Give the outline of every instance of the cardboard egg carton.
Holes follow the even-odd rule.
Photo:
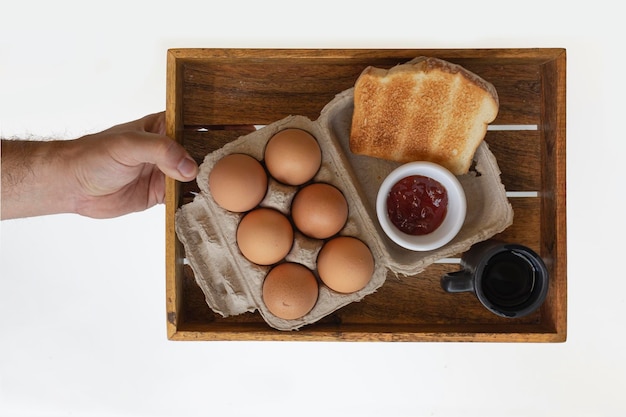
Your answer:
[[[349,149],[349,135],[353,109],[353,89],[349,89],[336,96],[322,111],[316,122],[302,116],[290,116],[244,136],[207,155],[201,165],[197,181],[201,191],[192,202],[179,208],[176,215],[176,229],[178,237],[184,245],[187,259],[211,309],[224,317],[258,311],[269,325],[280,330],[293,330],[317,321],[346,305],[362,299],[382,286],[389,273],[411,276],[416,275],[438,259],[461,253],[477,242],[487,239],[511,225],[513,213],[500,180],[500,172],[495,159],[484,142],[475,154],[475,170],[459,178],[467,196],[468,204],[465,224],[455,239],[440,249],[427,252],[413,252],[400,247],[387,238],[378,223],[375,208],[376,194],[383,179],[399,164],[374,158],[352,154]],[[319,280],[320,286],[318,301],[312,310],[300,319],[286,320],[274,316],[265,306],[262,299],[262,284],[271,267],[253,264],[241,255],[236,244],[236,230],[243,213],[233,213],[220,208],[213,199],[208,187],[208,175],[217,160],[231,153],[247,153],[262,162],[265,144],[276,132],[288,128],[298,128],[308,131],[317,139],[322,151],[322,166],[312,181],[332,184],[344,193],[349,205],[348,221],[338,235],[357,237],[369,246],[375,260],[374,274],[366,287],[354,293],[342,294],[332,291]],[[294,245],[284,260],[304,264],[316,274],[316,257],[324,241],[306,237],[295,229]],[[270,176],[268,191],[260,206],[273,208],[289,216],[292,199],[299,187],[280,184]]]

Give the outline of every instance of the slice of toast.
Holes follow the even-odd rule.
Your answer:
[[[475,74],[458,65],[433,57],[420,57],[387,70],[373,67],[366,68],[357,79],[354,90],[354,109],[350,137],[350,149],[354,153],[400,162],[429,161],[443,165],[456,175],[468,173],[475,151],[485,136],[488,124],[496,118],[499,106],[498,96],[494,86]]]

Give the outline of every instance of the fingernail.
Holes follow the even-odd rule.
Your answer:
[[[195,161],[187,157],[186,156],[179,164],[177,168],[180,173],[185,177],[188,178],[192,178],[195,176],[196,172],[197,165],[196,165]]]

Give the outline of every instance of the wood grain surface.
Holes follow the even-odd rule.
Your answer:
[[[460,64],[494,84],[500,98],[500,111],[493,125],[521,125],[523,130],[490,130],[485,138],[502,171],[502,181],[507,191],[522,192],[521,197],[510,196],[515,222],[495,238],[526,245],[540,253],[550,271],[550,287],[547,300],[539,311],[523,318],[505,319],[488,312],[471,293],[448,295],[439,286],[441,274],[461,268],[457,263],[436,263],[415,277],[390,276],[379,291],[295,332],[280,332],[269,327],[258,314],[251,313],[225,318],[213,313],[206,303],[190,267],[184,264],[184,250],[175,235],[174,215],[177,208],[191,201],[198,188],[195,182],[183,184],[168,179],[166,195],[166,292],[168,337],[173,340],[290,340],[559,342],[566,341],[567,284],[566,280],[565,135],[566,52],[562,49],[388,50],[176,49],[168,51],[167,94],[167,132],[184,146],[200,164],[206,154],[251,131],[253,125],[264,125],[294,114],[316,119],[320,111],[338,93],[352,86],[363,69],[368,66],[389,67],[422,55],[433,56]]]

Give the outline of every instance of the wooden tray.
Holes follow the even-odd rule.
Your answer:
[[[185,147],[200,164],[206,154],[250,131],[252,125],[266,125],[290,115],[304,115],[315,121],[324,106],[338,93],[352,86],[365,66],[390,67],[421,55],[436,57],[460,64],[494,84],[500,97],[500,113],[492,125],[507,125],[506,130],[488,130],[486,140],[498,161],[515,215],[514,224],[495,238],[528,245],[540,254],[549,268],[551,282],[547,299],[540,310],[524,318],[506,319],[494,315],[483,308],[472,294],[447,294],[440,289],[439,279],[445,272],[459,269],[460,265],[452,260],[434,264],[418,276],[399,279],[390,276],[378,292],[343,308],[318,322],[293,332],[274,331],[256,312],[222,319],[209,308],[189,266],[185,265],[184,249],[176,237],[174,221],[176,208],[192,200],[197,187],[195,183],[184,184],[168,179],[166,191],[166,271],[167,333],[170,340],[278,340],[419,341],[546,342],[566,341],[566,198],[565,139],[566,49],[555,49],[327,50],[231,49],[176,49],[168,51],[167,78],[167,133]]]

